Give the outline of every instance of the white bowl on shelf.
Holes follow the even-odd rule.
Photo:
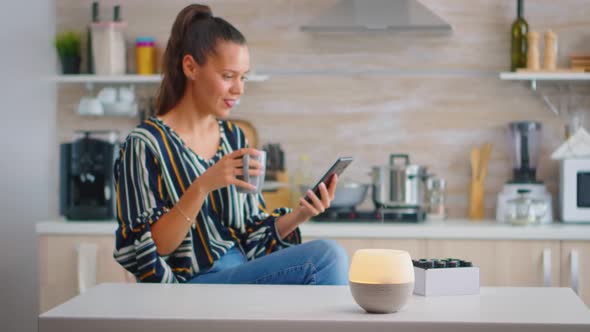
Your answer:
[[[85,96],[80,99],[77,109],[77,113],[81,115],[88,116],[100,116],[104,115],[104,109],[103,105],[98,98],[91,97]]]
[[[104,115],[115,116],[127,116],[132,117],[138,115],[138,105],[134,102],[130,103],[126,102],[119,101],[112,103],[103,103],[104,111]]]

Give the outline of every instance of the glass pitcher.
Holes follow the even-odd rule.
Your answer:
[[[526,189],[518,189],[518,197],[507,201],[506,221],[514,225],[522,225],[539,224],[547,211],[547,206],[545,201],[535,199],[530,196],[530,190]]]

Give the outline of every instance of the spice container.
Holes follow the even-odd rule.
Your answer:
[[[96,75],[124,75],[126,72],[126,60],[125,37],[126,22],[105,22],[91,23],[92,43],[92,48],[94,63],[94,70]]]
[[[447,218],[446,199],[446,181],[441,178],[429,178],[427,181],[427,195],[428,205],[427,220],[444,220]]]
[[[557,52],[557,35],[551,30],[547,30],[544,35],[545,47],[544,51],[543,68],[545,70],[556,70]]]
[[[136,40],[136,56],[137,74],[142,75],[151,75],[155,73],[155,39],[152,37],[138,37]]]

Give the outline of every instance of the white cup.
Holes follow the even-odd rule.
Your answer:
[[[97,116],[104,115],[104,111],[103,107],[101,103],[97,98],[89,97],[86,96],[81,98],[78,107],[77,112],[81,115],[92,115]]]

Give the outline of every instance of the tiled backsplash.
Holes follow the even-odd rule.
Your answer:
[[[487,141],[494,143],[486,189],[487,217],[493,217],[497,192],[511,175],[511,161],[508,154],[507,123],[516,120],[537,120],[544,124],[539,176],[556,196],[558,183],[557,163],[549,159],[549,153],[564,140],[563,121],[552,114],[539,98],[524,83],[501,81],[497,74],[509,67],[509,27],[515,16],[515,1],[491,0],[421,1],[453,26],[453,34],[418,32],[386,33],[302,33],[298,27],[332,5],[337,1],[319,0],[251,1],[225,0],[209,1],[215,14],[226,18],[246,35],[252,55],[252,69],[272,75],[269,81],[248,83],[244,97],[232,116],[249,120],[257,127],[262,142],[280,142],[285,150],[288,168],[292,171],[300,154],[310,154],[317,178],[341,154],[353,155],[357,159],[345,173],[347,178],[368,183],[370,166],[386,163],[391,152],[408,152],[413,162],[426,165],[436,174],[447,179],[450,217],[464,217],[467,212],[470,148]],[[588,51],[586,31],[590,31],[590,21],[584,13],[587,3],[583,0],[539,0],[526,2],[525,15],[531,28],[540,31],[552,28],[560,39],[560,63],[565,66],[568,54]],[[128,35],[130,41],[139,35],[151,35],[157,38],[159,46],[164,47],[174,17],[189,1],[135,1],[122,2],[123,18],[129,22]],[[67,139],[75,129],[119,129],[124,135],[138,123],[136,119],[114,118],[87,118],[74,113],[79,98],[87,93],[83,86],[65,85],[59,88],[57,125],[61,139]],[[90,1],[57,0],[57,31],[68,29],[84,30],[90,15]],[[110,16],[112,2],[102,1],[101,13]],[[139,95],[153,94],[153,87],[139,87]]]

